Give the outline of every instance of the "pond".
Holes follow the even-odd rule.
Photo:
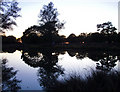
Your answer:
[[[7,61],[3,64],[4,66],[3,71],[4,69],[3,75],[7,74],[8,77],[5,77],[10,79],[12,83],[9,85],[11,85],[13,86],[13,82],[16,86],[13,88],[17,89],[17,88],[21,90],[43,90],[53,83],[54,79],[60,80],[61,81],[65,79],[68,79],[69,77],[74,75],[79,76],[84,79],[94,70],[103,71],[107,71],[118,70],[118,66],[120,59],[120,52],[102,51],[95,51],[75,50],[71,49],[61,50],[56,50],[43,48],[39,49],[30,49],[18,50],[11,52],[7,51],[0,53],[1,60]],[[8,83],[9,82],[6,78],[6,80],[2,82],[6,84],[4,85],[3,90],[7,89]],[[14,69],[9,69],[12,68]]]

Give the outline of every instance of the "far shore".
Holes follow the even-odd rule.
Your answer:
[[[61,49],[74,49],[89,50],[107,50],[114,51],[112,50],[116,51],[120,51],[120,44],[118,43],[110,43],[112,44],[104,43],[92,43],[78,44],[72,43],[74,44],[57,44],[53,45],[45,44],[24,44],[18,43],[16,44],[2,44],[2,48],[4,49],[8,49],[13,48],[19,50],[30,48],[40,49],[41,47],[41,49],[44,48]]]

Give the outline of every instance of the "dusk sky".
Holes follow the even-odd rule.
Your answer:
[[[120,0],[18,0],[19,4],[19,7],[21,7],[21,11],[20,13],[22,17],[18,18],[17,17],[16,23],[17,21],[18,26],[13,29],[15,30],[7,32],[6,35],[13,35],[17,37],[17,38],[22,36],[22,35],[25,30],[26,29],[31,26],[39,24],[38,23],[38,17],[39,13],[43,6],[44,5],[48,5],[48,3],[52,1],[54,3],[54,7],[57,8],[58,11],[60,15],[58,17],[61,21],[65,21],[66,22],[65,27],[65,29],[61,30],[59,33],[59,34],[67,36],[72,33],[79,35],[79,34],[85,32],[83,33],[97,32],[97,30],[96,25],[101,23],[108,22],[108,21],[112,22],[113,26],[115,26],[118,30],[118,1]]]

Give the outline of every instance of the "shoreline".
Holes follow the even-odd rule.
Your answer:
[[[16,43],[18,44],[2,44],[2,48],[3,52],[6,48],[6,50],[12,49],[16,50],[31,49],[39,49],[37,50],[42,49],[49,49],[58,50],[56,49],[61,50],[67,50],[71,49],[75,50],[88,51],[97,51],[95,50],[101,51],[99,50],[108,51],[120,51],[120,44],[116,43],[117,44],[110,44],[106,43],[108,44],[104,43],[95,43],[81,44],[58,44],[54,45],[44,44],[20,44]]]

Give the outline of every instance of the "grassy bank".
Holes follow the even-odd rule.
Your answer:
[[[86,79],[84,80],[79,76],[73,75],[75,76],[70,76],[70,79],[64,79],[64,82],[58,81],[59,80],[54,81],[54,85],[50,85],[49,88],[47,88],[45,89],[49,92],[57,92],[61,91],[62,92],[62,91],[67,92],[119,92],[120,88],[120,72],[118,72],[114,71],[108,74],[108,73],[100,71],[99,72],[97,71],[93,71],[91,76],[86,77]]]

